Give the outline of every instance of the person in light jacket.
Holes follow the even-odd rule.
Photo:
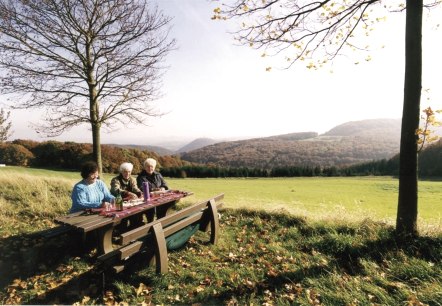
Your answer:
[[[82,180],[75,184],[71,195],[72,205],[70,212],[71,213],[87,209],[104,207],[106,202],[109,203],[115,197],[110,192],[105,183],[99,179],[98,166],[95,162],[90,161],[83,164],[81,171]]]

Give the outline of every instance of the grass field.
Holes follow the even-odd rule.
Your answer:
[[[360,221],[366,218],[370,218],[374,220],[394,224],[397,210],[398,186],[398,179],[391,177],[311,177],[307,178],[238,178],[216,179],[195,179],[191,178],[181,179],[167,179],[170,188],[195,192],[193,196],[186,201],[197,201],[206,199],[218,193],[225,193],[225,205],[230,208],[243,208],[260,209],[273,212],[284,211],[297,216],[304,216],[312,220],[329,220]],[[442,181],[434,181],[426,180],[419,182],[419,225],[421,231],[431,231],[442,228]],[[74,184],[81,178],[78,172],[57,171],[16,167],[0,168],[0,175],[28,174],[51,179],[61,178]],[[113,175],[105,174],[101,178],[109,185]]]
[[[169,180],[171,186],[181,189],[193,190],[198,198],[204,198],[220,192],[225,192],[227,206],[233,208],[244,208],[263,209],[269,211],[286,211],[296,215],[302,215],[314,219],[347,219],[360,220],[367,217],[391,223],[396,219],[398,191],[398,179],[390,177],[366,177],[344,178],[330,178],[317,177],[313,178],[231,179],[199,179]],[[442,182],[436,181],[423,181],[419,183],[420,193],[419,217],[421,222],[435,226],[441,226],[442,190]]]
[[[141,255],[132,259],[130,268],[119,275],[108,276],[104,284],[101,272],[96,266],[96,250],[78,253],[80,249],[67,235],[47,240],[34,235],[40,230],[53,226],[54,217],[65,214],[70,206],[70,193],[74,184],[80,179],[80,173],[10,167],[0,169],[0,304],[151,305],[400,305],[442,305],[442,237],[440,207],[442,194],[441,181],[420,181],[419,223],[422,235],[404,241],[396,237],[393,228],[396,211],[398,180],[388,177],[333,178],[241,179],[167,179],[171,188],[191,191],[195,194],[182,202],[195,202],[225,192],[225,208],[222,212],[220,238],[217,245],[207,244],[207,235],[198,232],[182,249],[169,253],[169,274],[157,276]],[[108,185],[112,176],[105,174],[102,178]]]

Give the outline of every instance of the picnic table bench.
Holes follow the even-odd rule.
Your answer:
[[[175,212],[139,227],[121,234],[118,238],[121,247],[98,257],[98,261],[107,269],[111,268],[115,272],[121,272],[125,267],[130,257],[141,252],[143,252],[148,259],[152,259],[151,264],[155,263],[157,273],[167,273],[168,269],[168,250],[176,249],[184,245],[193,234],[198,230],[206,232],[210,229],[210,243],[215,244],[217,243],[219,232],[219,217],[218,210],[224,205],[220,201],[224,198],[224,194],[220,194],[210,199],[190,206]]]
[[[153,221],[154,217],[160,218],[165,216],[168,209],[174,205],[179,200],[192,194],[191,192],[172,190],[163,193],[154,195],[147,201],[140,200],[136,203],[126,202],[123,211],[119,211],[113,210],[107,211],[103,208],[91,209],[70,214],[56,218],[55,220],[60,226],[48,231],[47,236],[54,235],[68,231],[73,231],[80,232],[85,237],[87,233],[97,232],[97,250],[98,254],[105,254],[114,251],[113,236],[115,229],[126,221],[132,222],[131,227],[122,231],[144,225],[142,216],[145,215],[148,222]]]

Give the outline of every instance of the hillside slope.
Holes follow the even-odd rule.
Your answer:
[[[208,138],[198,138],[177,150],[177,152],[187,152],[191,151],[207,146],[217,143],[218,141],[214,139]]]
[[[142,151],[145,150],[154,152],[161,156],[170,155],[174,154],[174,151],[171,150],[160,146],[146,145],[142,145],[126,144],[122,145],[116,144],[110,144],[108,145],[122,148],[126,148],[135,149]]]
[[[202,163],[209,163],[221,166],[267,168],[291,166],[337,166],[348,165],[391,157],[399,152],[400,130],[400,120],[390,119],[376,119],[350,122],[340,125],[321,135],[313,132],[301,133],[294,133],[283,135],[237,141],[218,143],[182,154],[181,159],[188,161]]]

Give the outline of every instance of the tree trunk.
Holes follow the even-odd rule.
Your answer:
[[[89,86],[90,104],[90,112],[92,135],[93,159],[97,164],[99,173],[102,174],[102,167],[101,146],[101,139],[100,137],[101,123],[99,120],[99,104],[97,96],[97,92],[95,84],[91,81]]]
[[[398,208],[396,226],[397,233],[401,236],[417,235],[418,191],[418,178],[417,171],[418,167],[417,144],[418,137],[415,133],[419,126],[420,110],[420,103],[422,80],[422,22],[423,0],[406,0],[406,22],[405,45],[405,68],[404,99],[401,134],[399,176],[399,189]]]
[[[98,170],[101,176],[102,172],[102,167],[101,148],[101,144],[100,133],[101,125],[98,123],[92,123],[92,131],[93,141],[92,139],[93,147],[93,157],[98,166]]]

